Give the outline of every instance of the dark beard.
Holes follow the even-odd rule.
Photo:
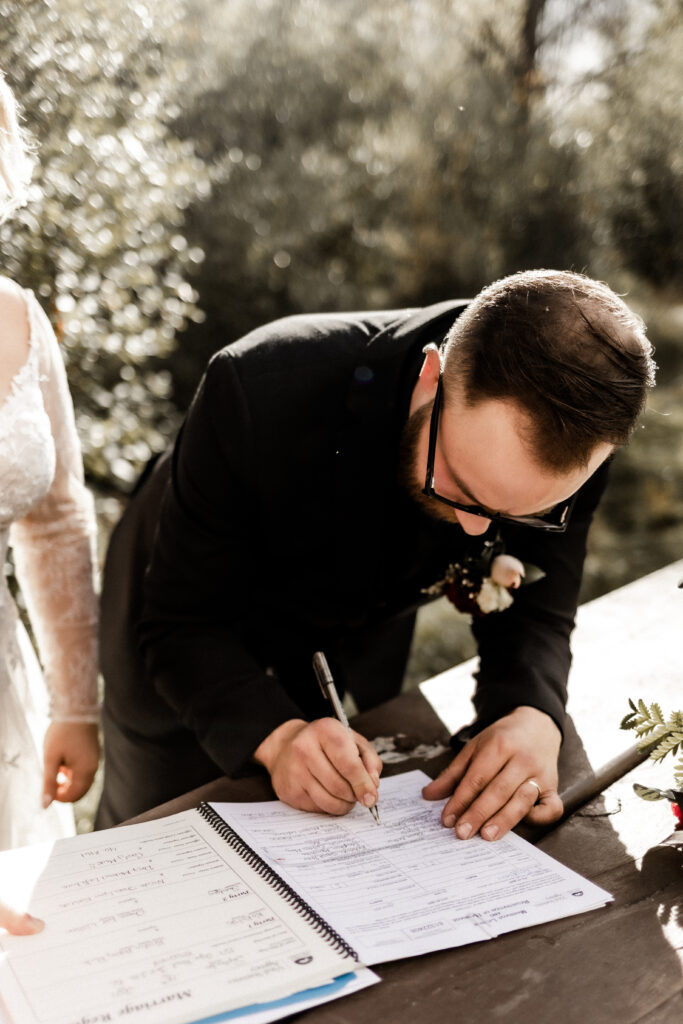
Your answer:
[[[399,457],[397,477],[399,484],[426,515],[440,522],[446,522],[452,525],[458,525],[454,514],[449,508],[422,492],[423,481],[419,476],[417,464],[417,451],[419,439],[423,428],[429,421],[432,411],[433,401],[422,406],[409,416],[403,428],[399,444]]]

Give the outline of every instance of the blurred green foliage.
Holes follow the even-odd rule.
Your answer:
[[[657,0],[642,6],[628,5],[630,17],[613,26],[603,69],[576,104],[573,120],[585,134],[584,182],[585,208],[592,221],[596,264],[607,274],[621,266],[662,293],[679,294],[683,279],[683,108],[680,97],[683,80],[683,5],[680,0]]]
[[[0,247],[4,272],[36,290],[61,334],[88,472],[103,485],[126,486],[152,451],[164,448],[175,421],[170,374],[159,361],[173,349],[177,331],[199,313],[186,270],[204,257],[199,247],[189,247],[183,232],[184,212],[191,202],[210,193],[209,175],[190,141],[177,139],[168,124],[178,111],[177,100],[192,72],[182,54],[181,20],[173,5],[138,2],[131,4],[101,0],[1,0],[0,5],[0,62],[25,112],[37,156],[30,204],[0,229]]]
[[[529,45],[522,36],[524,3],[456,5],[440,0],[418,2],[298,0],[283,5],[272,0],[240,0],[205,7],[217,65],[216,82],[178,123],[183,136],[197,140],[199,151],[214,167],[216,183],[211,202],[193,208],[190,229],[208,252],[199,287],[211,329],[189,333],[209,350],[267,319],[302,309],[340,309],[415,305],[476,292],[484,283],[513,270],[538,265],[582,266],[586,258],[586,236],[576,181],[580,151],[573,140],[552,143],[553,111],[543,103],[544,86],[537,65],[539,44]]]
[[[681,447],[683,222],[682,9],[680,0],[483,0],[473,5],[445,0],[206,0],[162,5],[149,0],[0,0],[0,62],[20,100],[38,149],[32,203],[0,231],[4,271],[36,289],[61,332],[89,477],[109,494],[126,492],[148,455],[166,446],[212,352],[260,323],[292,312],[415,305],[473,293],[494,278],[524,267],[550,266],[578,269],[610,281],[648,320],[664,373],[645,423],[619,461],[590,546],[586,597],[620,583],[683,553],[683,452]]]

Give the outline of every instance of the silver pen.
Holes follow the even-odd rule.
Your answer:
[[[323,652],[319,651],[313,655],[313,667],[324,697],[331,702],[335,716],[346,729],[351,731],[349,723],[338,694],[328,662]],[[368,808],[377,824],[380,824],[378,809],[376,805]]]

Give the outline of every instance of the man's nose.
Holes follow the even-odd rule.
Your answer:
[[[469,535],[476,536],[485,533],[491,522],[491,520],[459,510],[454,510],[457,520],[465,532]]]

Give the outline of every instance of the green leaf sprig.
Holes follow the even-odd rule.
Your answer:
[[[638,737],[638,747],[642,750],[649,750],[649,759],[656,763],[660,762],[669,754],[676,756],[683,747],[683,711],[674,711],[668,718],[664,717],[660,705],[655,702],[648,707],[641,698],[637,703],[629,699],[630,712],[621,720],[620,728],[627,730],[635,730]],[[634,791],[644,799],[651,800],[666,799],[676,801],[677,797],[674,790],[661,790],[634,783]],[[674,766],[674,781],[679,790],[683,789],[683,753]]]

